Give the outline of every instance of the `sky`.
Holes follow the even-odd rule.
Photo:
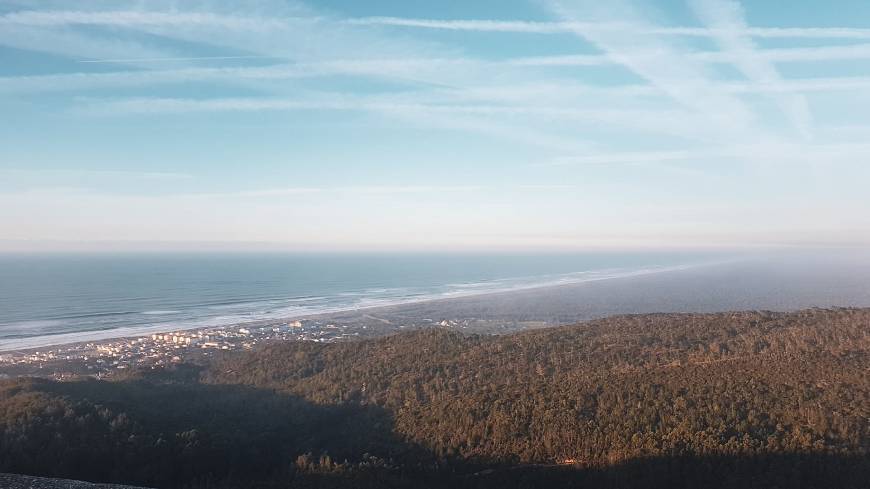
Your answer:
[[[589,0],[410,1],[356,0],[123,1],[1,0],[0,19],[0,250],[249,249],[326,250],[572,250],[608,248],[865,246],[870,244],[870,2],[860,0],[775,2],[764,0],[611,1]]]

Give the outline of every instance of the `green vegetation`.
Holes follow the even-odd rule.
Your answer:
[[[469,336],[447,329],[429,329],[372,340],[333,344],[279,343],[251,353],[228,354],[205,366],[183,366],[172,371],[142,372],[114,381],[55,382],[31,379],[0,382],[0,471],[166,487],[729,487],[865,487],[870,476],[870,309],[813,310],[788,313],[663,314],[615,317],[577,325],[502,336]]]

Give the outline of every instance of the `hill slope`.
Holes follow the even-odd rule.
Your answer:
[[[870,312],[853,310],[832,311],[812,310],[790,314],[758,313],[623,316],[579,325],[497,337],[468,337],[446,330],[428,330],[361,343],[326,345],[281,344],[254,354],[227,358],[210,369],[209,381],[273,388],[319,403],[358,402],[386,407],[395,417],[396,430],[438,454],[531,463],[572,459],[592,464],[658,454],[728,454],[819,449],[833,451],[867,448],[869,437],[870,392],[867,378],[870,347]]]
[[[863,487],[870,476],[870,379],[870,310],[842,309],[784,313],[662,314],[615,317],[572,326],[501,336],[468,336],[447,329],[431,329],[353,343],[281,343],[251,353],[227,355],[200,369],[185,368],[113,382],[56,383],[45,381],[15,381],[0,385],[0,469],[174,487],[184,484],[241,487],[257,481],[279,488],[292,481],[296,486],[520,487],[530,484],[577,487]],[[59,462],[48,466],[36,453],[52,452]]]

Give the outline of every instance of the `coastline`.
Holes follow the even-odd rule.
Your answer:
[[[457,291],[397,299],[371,300],[365,305],[353,305],[330,307],[289,315],[277,315],[273,317],[221,323],[209,322],[209,318],[175,325],[170,322],[122,327],[102,330],[86,331],[0,340],[0,355],[14,353],[27,353],[36,350],[54,347],[73,346],[82,344],[141,337],[157,333],[216,328],[254,327],[300,319],[323,318],[333,315],[392,308],[432,302],[449,301],[466,298],[483,297],[520,292],[561,287],[608,280],[628,279],[647,275],[673,272],[695,268],[719,265],[726,262],[719,261],[704,263],[657,267],[648,267],[629,271],[609,270],[595,270],[565,274],[558,278],[540,282],[499,288]]]
[[[734,261],[703,266],[682,266],[626,274],[591,277],[587,274],[582,281],[521,287],[505,291],[477,290],[452,296],[313,312],[309,314],[241,322],[223,325],[205,325],[192,329],[162,325],[147,329],[116,329],[104,332],[104,337],[83,339],[47,346],[21,347],[0,352],[0,376],[32,375],[65,378],[69,375],[107,376],[125,368],[153,367],[215,355],[220,350],[251,350],[273,341],[298,341],[331,342],[377,337],[411,329],[442,326],[473,334],[506,334],[518,331],[576,323],[613,316],[639,314],[718,313],[732,311],[764,311],[783,312],[814,308],[870,308],[870,260],[860,264],[847,260],[831,260],[815,262],[759,259]]]

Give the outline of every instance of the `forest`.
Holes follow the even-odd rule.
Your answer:
[[[472,335],[441,326],[367,340],[331,343],[281,342],[249,352],[230,352],[206,363],[134,372],[113,379],[58,382],[34,377],[0,381],[0,471],[162,488],[411,487],[767,488],[868,487],[870,464],[870,309],[808,309],[789,313],[757,311],[707,314],[651,314],[618,316],[572,325],[504,335]]]

